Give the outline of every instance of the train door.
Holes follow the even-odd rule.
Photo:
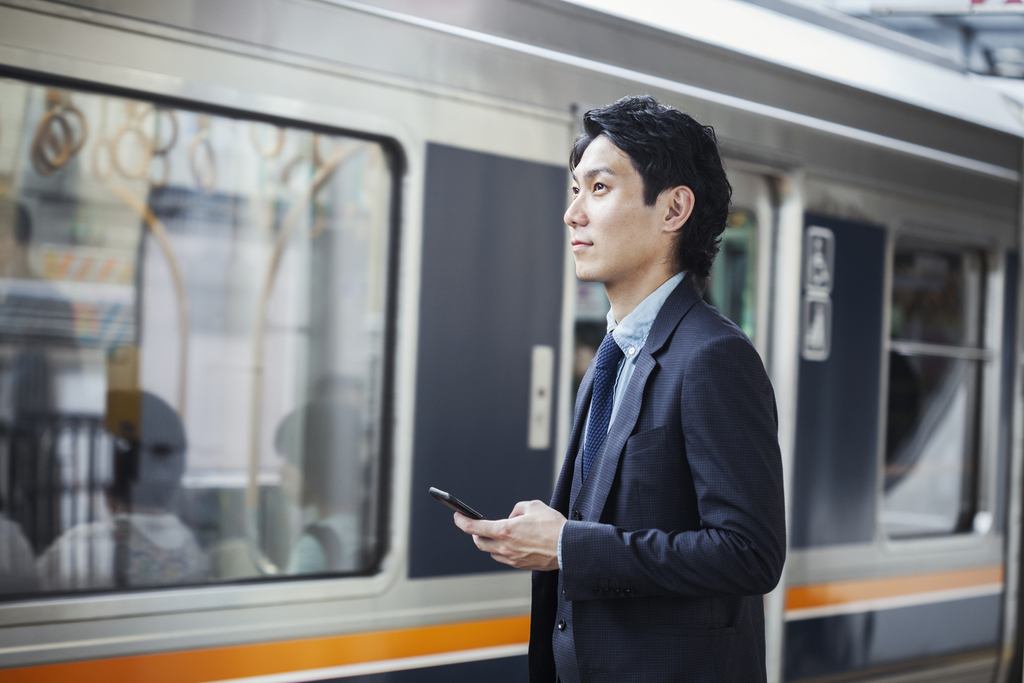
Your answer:
[[[506,517],[518,500],[546,499],[551,491],[556,453],[556,391],[561,340],[566,239],[561,217],[565,207],[567,181],[564,167],[434,143],[427,145],[423,226],[411,504],[409,576],[416,579],[507,570],[452,530],[450,515],[441,514],[426,490],[432,485],[454,492],[490,518]]]
[[[1008,462],[1008,353],[1015,316],[1016,268],[1010,251],[1014,238],[997,219],[950,204],[929,203],[815,179],[807,183],[800,317],[792,323],[801,331],[785,637],[785,681],[854,674],[861,680],[883,680],[900,673],[900,680],[935,680],[936,671],[956,671],[960,681],[988,681],[995,671],[1000,634],[1006,506],[1005,473]]]

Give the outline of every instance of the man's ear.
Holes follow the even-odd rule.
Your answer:
[[[664,203],[663,230],[667,232],[678,232],[688,220],[693,210],[695,203],[695,198],[692,190],[686,186],[677,186],[663,191],[662,196]]]

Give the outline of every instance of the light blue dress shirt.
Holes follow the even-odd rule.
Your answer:
[[[654,321],[668,297],[682,281],[685,273],[681,271],[669,279],[650,294],[620,322],[616,322],[610,309],[607,315],[607,329],[625,355],[619,364],[613,391],[613,402],[609,425],[613,425],[623,397],[635,369],[637,360],[649,334]],[[557,551],[558,567],[562,570],[562,538],[563,526],[558,538]],[[589,425],[589,407],[587,419],[584,425],[583,438]]]

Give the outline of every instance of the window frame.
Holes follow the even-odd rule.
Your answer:
[[[185,95],[171,96],[158,92],[49,74],[4,65],[0,67],[0,79],[19,81],[31,87],[54,88],[90,96],[123,98],[203,114],[302,129],[306,132],[340,136],[378,144],[386,161],[390,185],[387,227],[388,243],[382,266],[386,269],[381,368],[377,500],[373,509],[378,542],[371,567],[363,572],[265,576],[205,583],[88,591],[54,591],[0,596],[0,627],[190,612],[201,610],[265,606],[274,604],[371,597],[383,594],[399,575],[401,568],[393,559],[395,551],[394,489],[398,483],[394,427],[397,410],[399,300],[401,295],[400,263],[403,246],[403,219],[409,199],[410,151],[419,144],[413,133],[390,118],[369,117],[334,106],[308,105],[302,102],[254,96],[248,93],[203,87],[190,88]],[[251,108],[237,107],[240,100]]]
[[[775,299],[772,292],[776,274],[780,224],[783,208],[778,186],[784,176],[776,168],[739,159],[725,157],[731,184],[736,188],[751,189],[748,202],[741,196],[738,203],[753,213],[755,217],[755,248],[753,313],[754,333],[751,341],[761,356],[769,375],[773,372],[773,349],[776,343],[775,334],[781,322],[775,319]]]
[[[998,448],[997,438],[1000,366],[1002,338],[1005,246],[992,237],[971,234],[945,227],[903,221],[889,228],[886,237],[885,270],[878,411],[877,470],[875,516],[875,535],[883,553],[928,552],[933,549],[975,548],[1000,534],[994,523],[981,530],[974,528],[974,520],[985,512],[994,522]],[[961,477],[961,503],[965,498],[963,488],[972,488],[973,510],[959,512],[958,531],[904,536],[889,534],[883,520],[885,509],[885,474],[889,413],[890,356],[893,351],[904,351],[907,355],[960,359],[976,364],[972,393],[973,405],[968,407],[969,428],[973,433],[975,471],[970,483]],[[962,347],[892,339],[891,333],[894,266],[897,248],[907,246],[977,254],[980,261],[980,296],[975,325],[978,341],[977,347]]]

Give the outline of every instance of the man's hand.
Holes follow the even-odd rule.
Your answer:
[[[546,571],[558,569],[557,546],[560,530],[567,520],[562,514],[538,500],[518,502],[507,520],[474,520],[459,513],[454,513],[455,524],[464,532],[473,536],[474,542],[479,549],[490,554],[495,561],[517,568]]]

